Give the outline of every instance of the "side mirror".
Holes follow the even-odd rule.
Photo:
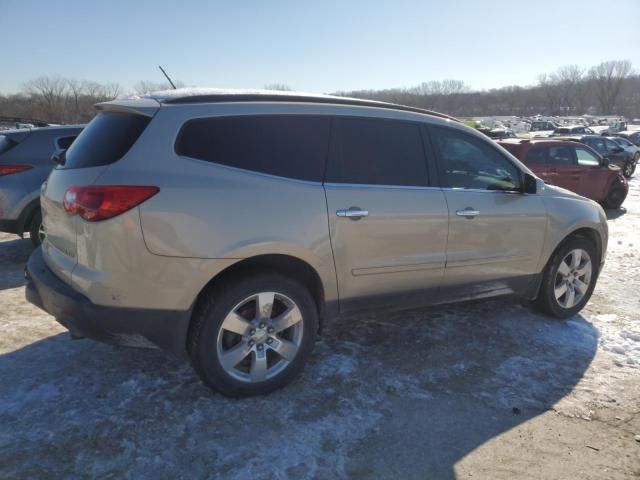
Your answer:
[[[623,148],[618,146],[619,147],[614,147],[612,150],[613,153],[620,153],[624,151],[624,149]]]
[[[524,173],[523,178],[522,189],[522,193],[527,194],[535,194],[537,191],[537,183],[536,178],[532,175],[528,173]]]
[[[55,151],[51,158],[52,161],[59,165],[64,165],[66,161],[66,149],[60,149]]]

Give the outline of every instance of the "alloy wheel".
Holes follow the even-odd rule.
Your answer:
[[[42,243],[44,240],[46,236],[46,235],[43,223],[41,222],[38,228],[38,238],[40,243]]]
[[[261,382],[274,377],[283,371],[295,358],[301,346],[303,334],[303,319],[301,311],[294,301],[285,295],[275,292],[260,292],[241,301],[225,316],[218,334],[216,351],[220,364],[227,374],[240,381],[251,383]]]
[[[560,263],[556,275],[554,286],[554,294],[559,306],[568,309],[573,307],[579,303],[587,293],[592,277],[592,261],[587,251],[583,249],[574,249],[569,252]]]
[[[630,178],[633,173],[635,165],[633,165],[635,164],[631,161],[625,164],[623,173],[626,178]]]

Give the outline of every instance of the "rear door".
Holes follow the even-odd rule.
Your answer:
[[[448,222],[448,211],[443,192],[430,186],[428,168],[426,163],[423,131],[420,124],[396,120],[349,117],[339,117],[334,120],[334,133],[325,181],[330,233],[336,267],[341,309],[346,311],[372,305],[397,305],[399,295],[404,306],[433,302],[443,278]]]
[[[443,188],[449,209],[449,234],[446,253],[447,261],[444,284],[447,288],[446,294],[460,298],[471,298],[494,293],[504,293],[526,287],[536,270],[544,239],[546,227],[546,211],[540,195],[521,193],[522,172],[509,158],[488,142],[473,135],[457,129],[443,127],[430,128],[431,139],[438,158],[440,184]]]
[[[54,168],[43,188],[41,195],[41,204],[43,216],[43,225],[46,232],[46,239],[42,246],[45,260],[49,266],[58,276],[71,283],[71,273],[77,262],[77,227],[78,217],[67,215],[64,205],[66,191],[72,186],[91,185],[113,163],[122,158],[139,137],[150,121],[148,116],[133,113],[115,112],[102,112],[95,117],[75,140],[67,151],[65,163]]]

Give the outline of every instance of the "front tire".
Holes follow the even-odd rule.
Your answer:
[[[219,288],[206,292],[202,304],[195,310],[190,331],[188,349],[192,364],[204,383],[214,390],[231,397],[239,397],[266,394],[289,383],[301,372],[309,357],[316,339],[318,327],[318,313],[315,302],[308,290],[295,281],[277,274],[261,274],[225,285],[224,289]]]
[[[625,163],[623,170],[623,174],[625,178],[630,179],[633,175],[635,171],[636,165],[636,160],[630,160]]]
[[[622,185],[616,181],[610,188],[606,198],[602,203],[605,208],[610,209],[616,209],[620,208],[626,197],[626,192]]]
[[[536,307],[544,313],[553,317],[563,319],[573,316],[583,308],[589,300],[595,287],[599,268],[599,259],[593,243],[583,238],[576,237],[568,240],[557,249],[550,259],[545,270],[539,293],[534,303]]]

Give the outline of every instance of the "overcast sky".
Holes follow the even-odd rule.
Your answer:
[[[640,0],[552,0],[511,1],[487,0],[302,1],[246,1],[242,2],[119,0],[0,0],[0,25],[2,52],[0,63],[0,93],[16,92],[26,80],[47,74],[104,82],[119,82],[127,91],[139,80],[162,81],[157,65],[161,63],[172,77],[188,86],[255,88],[274,83],[284,83],[297,90],[315,92],[412,86],[428,80],[461,79],[475,89],[534,84],[538,74],[572,63],[585,67],[610,59],[629,59],[640,71]]]

